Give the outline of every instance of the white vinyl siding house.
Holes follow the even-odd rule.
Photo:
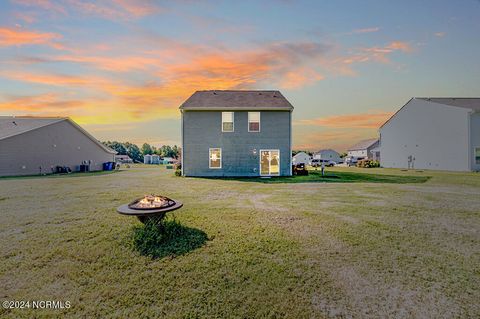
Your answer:
[[[480,98],[413,98],[380,128],[381,144],[380,142],[381,163],[382,167],[463,171],[471,171],[480,170],[480,164],[477,163],[476,150],[480,145]]]
[[[313,155],[313,159],[320,159],[329,161],[333,161],[336,163],[340,163],[342,160],[339,153],[332,149],[324,149],[319,151]]]
[[[309,165],[311,160],[311,156],[304,152],[298,152],[292,159],[292,164],[302,164]]]

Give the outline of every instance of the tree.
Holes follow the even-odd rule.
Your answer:
[[[153,149],[151,145],[147,143],[145,143],[142,145],[141,152],[144,155],[149,155],[154,153]]]
[[[127,155],[127,151],[123,143],[122,143],[115,141],[106,141],[108,142],[103,142],[103,144],[112,149],[116,151],[118,155]]]
[[[126,142],[124,145],[126,149],[127,155],[135,162],[143,162],[143,156],[138,146],[132,143]]]

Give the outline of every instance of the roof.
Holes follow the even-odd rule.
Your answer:
[[[4,116],[0,116],[0,140],[36,129],[59,122],[65,120],[65,118],[46,118],[20,117]]]
[[[352,146],[348,149],[348,151],[363,150],[367,149],[379,141],[378,138],[373,138],[375,139],[371,139],[363,140]]]
[[[179,108],[183,110],[282,110],[289,111],[293,110],[293,106],[290,103],[279,91],[271,90],[272,91],[264,90],[211,90],[207,91],[197,91],[184,102]]]
[[[292,157],[296,157],[302,155],[311,156],[305,152],[301,151],[302,152],[299,152]]]
[[[451,97],[447,98],[435,98],[416,97],[412,98],[396,112],[384,123],[379,127],[381,128],[387,124],[393,118],[407,105],[413,100],[422,100],[439,104],[462,108],[471,110],[475,112],[480,112],[480,98],[455,98]]]
[[[31,131],[60,122],[67,121],[79,130],[90,139],[106,151],[110,153],[116,153],[115,151],[105,146],[72,120],[70,118],[62,117],[42,117],[20,116],[19,117],[13,116],[0,116],[0,140],[9,138],[18,135]]]
[[[317,154],[323,152],[328,152],[326,151],[331,152],[339,153],[332,149],[322,149],[317,152],[315,153]]]
[[[415,99],[420,99],[440,104],[463,108],[470,109],[474,111],[480,111],[480,98],[417,98]]]

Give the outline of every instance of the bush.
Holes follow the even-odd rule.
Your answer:
[[[365,159],[358,161],[356,166],[362,168],[375,168],[380,167],[380,165],[379,161],[376,161],[368,159]]]
[[[181,163],[176,163],[175,165],[174,163],[175,175],[176,176],[181,176]]]

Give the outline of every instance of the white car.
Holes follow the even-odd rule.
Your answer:
[[[312,159],[310,165],[313,167],[318,167],[322,166],[322,164],[326,167],[336,166],[334,165],[338,164],[334,161],[325,159]]]

